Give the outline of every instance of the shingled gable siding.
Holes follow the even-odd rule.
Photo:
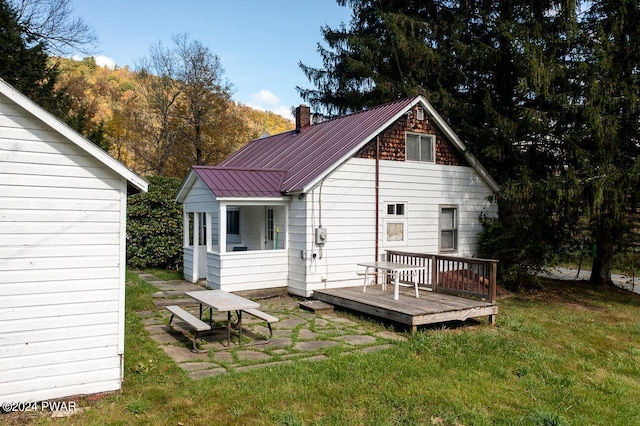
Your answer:
[[[436,164],[443,165],[466,166],[466,162],[463,157],[459,152],[444,136],[428,117],[426,110],[424,112],[425,119],[421,121],[415,121],[417,106],[412,109],[411,115],[411,119],[405,114],[393,124],[382,132],[380,147],[380,160],[405,161],[405,138],[406,132],[410,132],[428,134],[436,136]],[[376,155],[376,143],[374,139],[362,148],[354,157],[358,158],[374,159]],[[416,128],[412,128],[415,122]]]

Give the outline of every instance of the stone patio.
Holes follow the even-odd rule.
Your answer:
[[[198,316],[199,306],[191,299],[184,296],[184,291],[203,290],[203,284],[194,284],[183,281],[163,281],[150,274],[138,273],[140,277],[159,290],[153,294],[156,310],[139,312],[149,336],[194,379],[224,374],[233,371],[238,372],[303,361],[321,361],[333,356],[358,352],[368,352],[388,349],[397,341],[405,339],[402,335],[371,322],[361,321],[345,313],[326,310],[315,313],[301,308],[299,304],[305,300],[286,295],[264,298],[250,297],[260,303],[260,310],[277,317],[281,320],[273,325],[273,338],[268,344],[259,344],[269,332],[264,321],[249,315],[243,316],[243,347],[238,346],[237,335],[232,334],[232,345],[228,349],[226,328],[200,334],[198,344],[203,353],[192,353],[191,333],[180,326],[180,318],[173,319],[173,330],[167,326],[171,314],[163,307],[174,303]],[[226,325],[226,312],[213,312],[212,319],[215,325]]]

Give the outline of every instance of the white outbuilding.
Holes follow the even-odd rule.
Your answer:
[[[95,145],[0,79],[0,402],[32,402],[120,390],[123,377],[125,316],[126,224],[127,194],[148,190],[147,182]]]

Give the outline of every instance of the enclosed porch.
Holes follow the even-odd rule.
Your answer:
[[[239,291],[286,286],[288,266],[288,241],[287,224],[288,204],[284,201],[271,200],[267,205],[263,201],[237,200],[231,201],[217,200],[210,211],[184,211],[184,278],[192,282],[206,278],[208,288],[230,291]]]

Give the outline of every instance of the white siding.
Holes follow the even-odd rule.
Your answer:
[[[496,214],[496,208],[485,199],[492,193],[472,168],[419,163],[380,161],[379,201],[379,254],[390,248],[419,252],[438,253],[438,214],[440,205],[457,205],[459,210],[459,250],[454,254],[462,256],[473,256],[477,248],[477,235],[481,228],[479,217],[481,212]],[[306,230],[307,259],[305,264],[306,280],[304,295],[309,296],[314,289],[362,284],[362,276],[358,275],[357,263],[375,260],[375,160],[353,158],[327,177],[322,185],[322,226],[328,229],[327,244],[322,248],[314,244],[314,229],[320,224],[320,185],[305,196],[307,213]],[[406,245],[389,247],[384,245],[382,233],[385,216],[384,206],[387,201],[406,203],[407,237]],[[295,286],[292,292],[302,295],[299,279],[293,280],[290,276],[290,286]],[[291,217],[303,210],[291,208]],[[295,252],[292,246],[290,259],[294,260]],[[301,227],[298,221],[290,220]]]
[[[183,269],[183,273],[184,279],[188,281],[192,281],[193,273],[193,254],[194,252],[193,247],[183,247],[183,263],[184,261]]]
[[[52,130],[0,94],[0,401],[32,401],[120,389],[124,334],[124,226],[126,199],[126,180],[56,132]]]
[[[202,181],[201,179],[197,178],[185,197],[183,204],[184,211],[189,212],[214,212],[218,210],[218,203],[211,192]]]
[[[306,198],[301,200],[294,196],[290,203],[289,209],[288,230],[287,234],[288,240],[288,266],[289,270],[288,283],[288,292],[306,297],[306,262],[302,257],[311,247],[307,245],[308,232],[307,225],[306,207],[307,203]]]
[[[327,177],[321,187],[317,186],[305,196],[307,219],[305,225],[306,243],[305,280],[304,295],[297,291],[293,293],[308,296],[316,289],[357,285],[362,278],[357,275],[357,262],[374,261],[375,246],[375,161],[352,159]],[[327,243],[322,247],[315,244],[315,230],[320,224],[321,218],[323,227],[327,229]]]
[[[222,254],[209,253],[207,262],[208,266],[207,283],[213,288],[231,292],[282,287],[287,285],[288,255],[286,250],[259,250],[257,251],[234,252]]]

